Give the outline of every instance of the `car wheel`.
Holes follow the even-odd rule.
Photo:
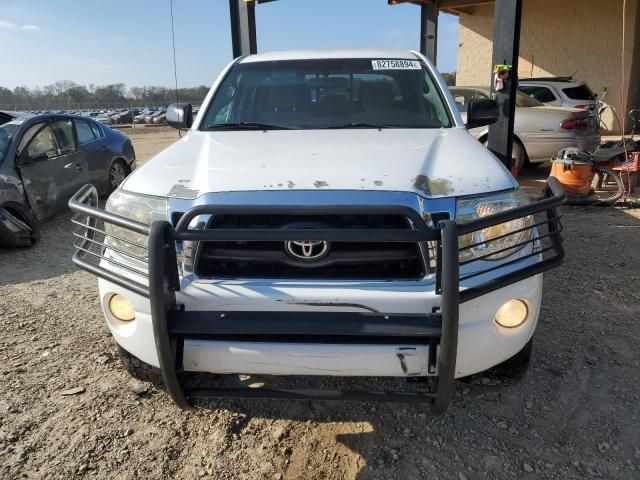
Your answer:
[[[19,204],[10,204],[0,208],[0,220],[4,223],[7,228],[0,230],[0,243],[10,247],[31,247],[35,245],[40,238],[40,225],[38,221],[29,209]]]
[[[109,175],[109,179],[110,191],[115,190],[125,179],[130,172],[129,168],[124,161],[120,160],[115,160],[112,164],[110,168]]]
[[[512,150],[512,173],[517,177],[526,163],[527,156],[524,147],[518,139],[514,139]],[[483,142],[482,142],[485,147],[488,147],[488,138],[485,138]]]

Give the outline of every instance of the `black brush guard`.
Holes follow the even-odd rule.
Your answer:
[[[530,204],[460,225],[451,220],[441,220],[435,227],[429,226],[415,210],[405,206],[383,205],[354,206],[350,205],[307,206],[297,205],[216,206],[210,205],[193,207],[182,216],[175,227],[167,221],[156,221],[150,226],[99,209],[96,188],[87,184],[74,195],[68,204],[75,213],[73,220],[76,251],[72,259],[76,265],[104,279],[149,299],[157,354],[166,389],[176,404],[183,409],[191,408],[190,397],[229,397],[415,402],[432,403],[432,413],[444,414],[452,396],[457,349],[459,304],[543,272],[560,264],[564,256],[560,218],[555,208],[565,201],[564,191],[556,178],[550,177],[545,187],[544,197]],[[439,311],[420,314],[325,312],[190,311],[177,303],[175,293],[180,287],[176,249],[176,242],[192,241],[287,241],[298,239],[339,242],[432,242],[436,247],[436,293],[442,296]],[[183,341],[191,338],[217,340],[242,338],[267,342],[282,339],[315,339],[320,343],[329,343],[332,338],[367,344],[389,338],[428,344],[431,359],[429,371],[437,374],[434,391],[390,392],[248,388],[229,388],[187,389],[181,379]],[[308,215],[380,214],[401,215],[411,220],[412,229],[217,229],[192,230],[187,227],[197,215],[222,215],[226,214],[247,215],[265,214]],[[536,229],[539,233],[520,245],[533,244],[532,252],[512,260],[501,261],[483,270],[459,277],[459,236],[509,221],[538,214],[542,216],[523,229]],[[105,236],[130,244],[118,234],[99,227],[106,223],[148,237],[148,244],[135,244],[136,248],[147,253],[147,261],[122,262],[122,257],[132,255],[113,246],[104,247]],[[460,290],[460,282],[496,270],[491,279]],[[148,278],[148,286],[108,267],[107,263],[132,274]],[[510,267],[509,274],[499,272],[505,266]],[[499,240],[502,236],[478,244]],[[112,251],[118,255],[106,254],[106,250]]]

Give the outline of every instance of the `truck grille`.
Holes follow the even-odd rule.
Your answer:
[[[331,242],[325,245],[292,245],[279,241],[225,241],[221,242],[201,242],[195,256],[195,273],[201,277],[232,278],[353,279],[414,280],[422,277],[426,273],[424,254],[427,250],[412,242]],[[206,228],[225,229],[296,228],[365,229],[395,229],[410,228],[408,221],[403,216],[391,215],[237,215],[213,216]]]

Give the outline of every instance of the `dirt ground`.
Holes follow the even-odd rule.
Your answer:
[[[139,164],[143,163],[158,152],[177,140],[179,138],[178,131],[170,127],[149,127],[137,126],[134,128],[124,128],[120,130],[130,137],[134,146],[136,154],[136,163]]]
[[[563,211],[568,258],[563,266],[546,274],[543,309],[535,338],[533,358],[528,375],[518,382],[483,375],[468,382],[457,382],[454,401],[445,417],[431,417],[425,407],[395,404],[258,401],[213,401],[193,412],[180,412],[162,391],[135,381],[122,370],[113,341],[100,313],[95,277],[74,268],[70,262],[72,239],[68,214],[44,225],[41,242],[30,250],[0,250],[0,479],[28,478],[175,479],[466,479],[640,479],[640,248],[640,210],[564,207]],[[172,131],[132,134],[141,161],[176,136]],[[81,393],[63,395],[76,387]]]

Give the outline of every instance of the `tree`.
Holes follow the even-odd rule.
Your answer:
[[[66,92],[71,101],[76,104],[81,104],[86,103],[90,101],[92,96],[85,86],[76,85],[68,90]]]
[[[145,96],[145,88],[143,87],[132,87],[129,91],[129,97],[134,99],[135,100],[143,100]]]
[[[13,96],[12,91],[4,87],[0,87],[0,104],[10,104],[13,98]]]
[[[176,101],[176,91],[170,88],[159,86],[136,86],[127,90],[124,84],[120,83],[98,86],[92,84],[86,85],[79,85],[70,80],[60,80],[43,87],[36,86],[32,87],[22,86],[16,87],[12,90],[0,86],[0,108],[24,110],[42,110],[104,108],[112,108],[127,107],[132,105],[143,106],[155,106],[166,105]],[[202,102],[208,92],[209,87],[202,85],[195,87],[179,88],[177,95],[180,101],[198,104]]]
[[[118,83],[119,84],[114,84],[97,87],[95,90],[94,95],[96,101],[102,104],[111,104],[124,103],[126,100],[125,95],[126,89],[124,84]]]
[[[65,93],[71,89],[77,86],[77,84],[70,80],[59,80],[50,85],[50,87],[53,93],[57,96],[61,95]]]

